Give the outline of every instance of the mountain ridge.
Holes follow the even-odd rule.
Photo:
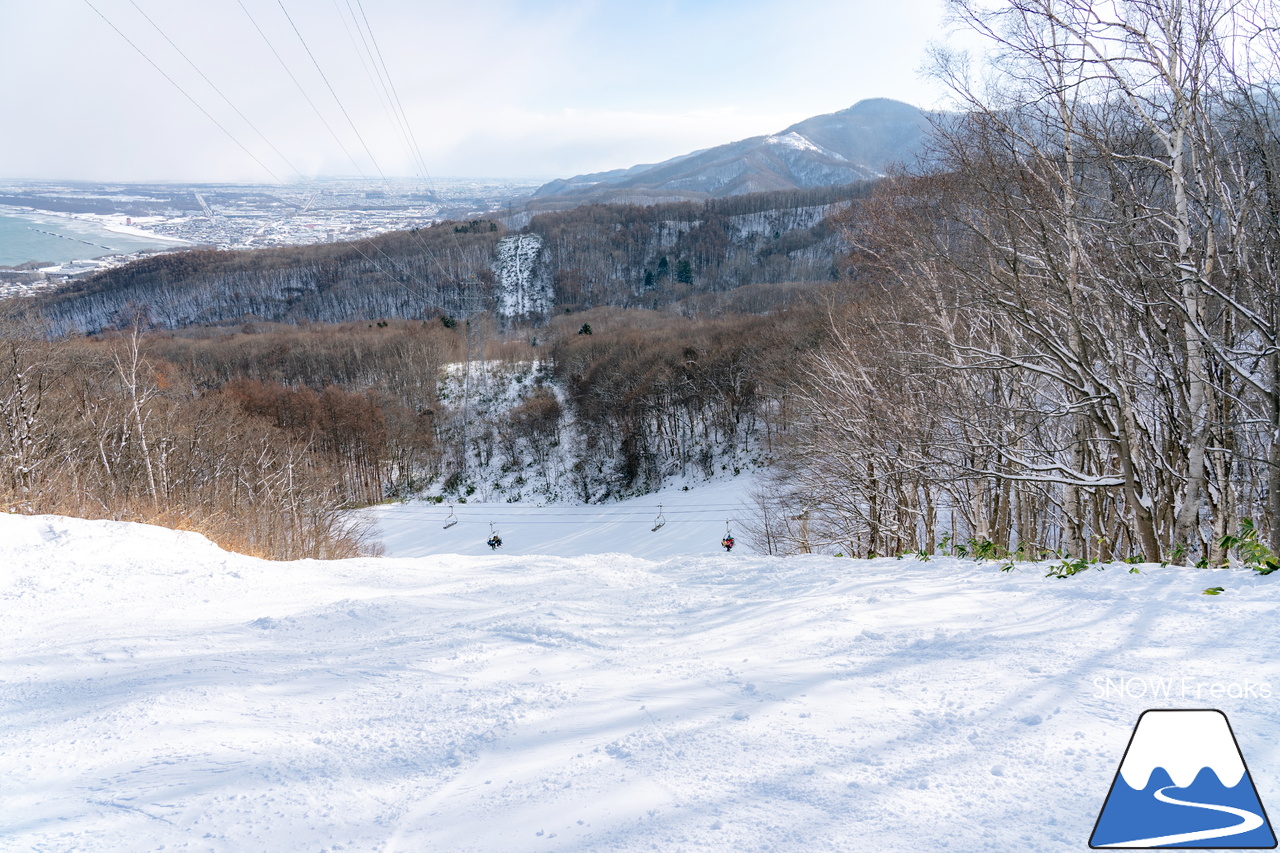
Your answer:
[[[885,98],[862,99],[847,109],[802,120],[774,134],[752,137],[680,155],[657,163],[581,175],[549,182],[534,192],[527,203],[531,209],[602,202],[651,204],[666,201],[707,199],[757,192],[812,188],[880,178],[893,163],[911,164],[920,154],[933,116],[909,104]]]

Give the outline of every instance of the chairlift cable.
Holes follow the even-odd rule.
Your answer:
[[[500,522],[507,526],[530,525],[543,525],[554,524],[555,520],[526,520],[504,519]],[[652,521],[640,519],[632,519],[628,520],[606,521],[602,523],[615,524],[642,524],[652,526]],[[707,520],[687,519],[668,520],[665,524],[709,524]],[[459,524],[468,525],[482,525],[487,523],[483,521],[469,520],[464,518],[459,520]],[[577,524],[589,524],[586,522],[577,522]]]
[[[655,514],[654,510],[639,509],[611,512],[582,512],[578,511],[564,512],[554,512],[557,517],[601,518],[606,517],[628,516],[639,518],[652,518]],[[712,514],[723,518],[723,513],[727,510],[734,514],[744,509],[741,505],[710,505],[705,508],[667,511],[660,505],[658,511],[664,515],[705,515]],[[518,509],[504,510],[501,516],[511,518],[533,517],[541,510],[553,510],[555,505],[546,507],[530,507],[525,512]],[[483,508],[487,505],[475,505]]]

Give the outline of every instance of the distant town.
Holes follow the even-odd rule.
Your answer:
[[[222,184],[154,184],[0,181],[0,212],[50,215],[88,222],[113,232],[170,243],[172,247],[94,257],[86,244],[86,257],[69,262],[44,264],[40,258],[16,268],[0,267],[0,298],[31,293],[157,252],[191,248],[246,249],[345,241],[432,224],[440,220],[496,213],[539,187],[541,179],[436,178],[428,180],[395,178],[387,180],[337,177],[290,185]]]

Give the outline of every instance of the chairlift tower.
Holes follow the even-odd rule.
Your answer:
[[[462,439],[463,471],[464,477],[468,477],[470,472],[470,458],[469,454],[470,436],[470,402],[472,375],[472,362],[479,360],[482,371],[484,352],[484,341],[483,332],[478,322],[473,322],[473,317],[484,311],[487,305],[488,297],[475,291],[477,283],[474,276],[468,278],[465,294],[460,297],[460,304],[465,326],[465,356],[463,382],[463,432]]]

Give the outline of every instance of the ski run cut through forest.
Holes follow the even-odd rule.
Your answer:
[[[470,529],[484,554],[270,562],[223,551],[197,534],[123,522],[0,514],[0,601],[5,623],[0,726],[0,851],[695,851],[1077,851],[1084,848],[1139,714],[1149,706],[1221,708],[1229,715],[1264,805],[1277,802],[1280,731],[1273,691],[1280,687],[1275,581],[1243,569],[1113,564],[1065,578],[1045,577],[1046,566],[943,557],[920,559],[761,556],[679,538],[679,525],[622,524],[641,505],[555,506],[538,510],[543,525],[504,531],[513,552],[486,553],[487,527]],[[447,507],[418,503],[380,516],[392,554],[435,551]],[[610,530],[601,547],[655,554],[522,555],[518,548]],[[705,505],[725,502],[734,480],[701,494]]]

